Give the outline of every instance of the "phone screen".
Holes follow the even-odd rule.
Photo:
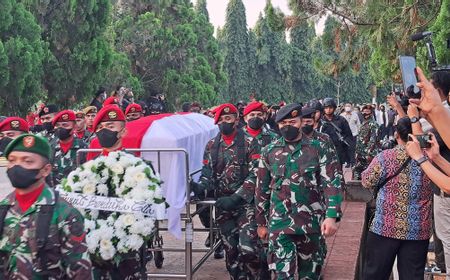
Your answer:
[[[410,98],[420,98],[420,91],[418,87],[416,86],[417,80],[416,73],[415,75],[416,62],[414,57],[410,56],[400,56],[399,59],[402,76],[404,91]]]

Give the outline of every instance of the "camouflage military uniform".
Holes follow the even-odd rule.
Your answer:
[[[65,154],[61,149],[59,141],[53,147],[52,167],[52,177],[53,187],[61,183],[62,179],[67,177],[71,171],[75,170],[77,166],[77,150],[87,148],[87,144],[78,138],[74,137],[73,144],[71,148]],[[86,154],[80,154],[80,164],[85,163]]]
[[[207,143],[204,154],[202,173],[199,184],[203,189],[215,191],[215,197],[223,197],[232,195],[242,186],[244,179],[248,176],[252,161],[257,153],[250,137],[245,137],[245,141],[246,162],[242,163],[246,166],[241,169],[237,154],[238,147],[235,140],[228,147],[221,137],[219,145],[217,163],[214,168],[212,158],[212,149],[217,138],[214,138]],[[244,203],[236,209],[228,211],[221,209],[217,209],[216,221],[218,225],[223,242],[226,254],[226,265],[227,269],[230,274],[231,279],[248,279],[259,265],[259,259],[251,241],[255,239],[246,235],[248,234],[243,230],[243,226],[250,223],[248,219],[247,212],[249,206]]]
[[[257,184],[255,192],[256,214],[257,225],[268,227],[269,235],[269,268],[275,272],[275,279],[293,279],[297,268],[300,279],[319,279],[326,252],[326,247],[320,231],[320,226],[325,217],[339,219],[341,215],[340,204],[342,200],[341,189],[342,174],[339,169],[339,163],[335,150],[330,143],[304,137],[298,143],[287,143],[283,137],[263,148],[257,176]]]
[[[88,145],[89,145],[89,144],[92,139],[94,134],[90,132],[90,131],[86,129],[84,132],[83,137],[80,138],[82,141]]]
[[[8,195],[0,204],[5,205],[11,205],[5,218],[3,234],[0,240],[0,266],[4,266],[0,274],[0,279],[92,279],[90,261],[85,240],[84,221],[80,213],[61,198],[55,201],[55,192],[47,186],[36,201],[24,214],[16,201],[14,192]],[[44,269],[37,250],[36,233],[36,221],[38,214],[39,205],[51,205],[56,203],[50,225],[48,241],[43,249],[47,260]]]
[[[276,133],[271,130],[264,128],[260,134],[255,137],[249,134],[244,127],[245,138],[254,146],[256,154],[254,154],[250,173],[245,182],[236,192],[239,195],[248,203],[246,214],[248,222],[242,226],[242,231],[245,232],[244,239],[240,240],[240,246],[242,249],[242,254],[253,255],[258,255],[260,266],[252,268],[252,274],[259,279],[270,279],[270,275],[268,274],[267,259],[267,253],[257,234],[257,226],[255,218],[255,207],[254,202],[256,179],[256,174],[258,166],[261,150],[266,146],[280,137]],[[252,246],[247,246],[248,243]]]
[[[356,148],[356,162],[354,170],[353,179],[356,180],[361,180],[361,173],[367,168],[370,163],[372,158],[376,156],[378,152],[378,145],[377,138],[379,125],[371,118],[363,122],[357,137]]]
[[[55,146],[58,141],[58,139],[54,133],[53,132],[49,132],[44,130],[36,134],[36,135],[41,136],[47,139],[49,143],[52,148]]]

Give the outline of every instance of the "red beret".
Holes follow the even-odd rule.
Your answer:
[[[121,109],[117,106],[115,105],[108,105],[104,107],[97,113],[97,114],[94,120],[93,125],[93,129],[95,130],[99,124],[99,123],[109,121],[125,121],[125,116]]]
[[[24,119],[17,117],[8,117],[0,123],[0,131],[6,131],[13,130],[18,131],[29,132],[29,125]]]
[[[140,105],[136,103],[132,103],[128,105],[125,111],[125,115],[129,115],[127,114],[130,113],[142,112],[142,108],[141,105]]]
[[[230,114],[237,114],[238,112],[237,108],[232,104],[228,103],[221,105],[214,110],[215,112],[214,120],[216,125],[218,123],[220,116]]]
[[[55,126],[56,123],[59,122],[74,121],[76,120],[76,116],[74,111],[70,110],[64,110],[55,115],[55,116],[52,121],[52,125]]]
[[[118,98],[117,98],[113,96],[110,97],[107,98],[107,100],[106,98],[103,104],[103,106],[111,105],[112,104],[116,104],[117,106],[118,102]]]
[[[243,114],[243,116],[245,116],[251,112],[254,111],[258,111],[265,112],[267,111],[267,107],[263,103],[256,101],[249,103],[245,108]]]

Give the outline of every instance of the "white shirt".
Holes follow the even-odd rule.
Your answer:
[[[349,113],[345,112],[342,113],[341,116],[344,117],[347,121],[352,132],[353,137],[354,136],[356,136],[359,134],[360,126],[361,128],[361,123],[357,113],[353,111]]]

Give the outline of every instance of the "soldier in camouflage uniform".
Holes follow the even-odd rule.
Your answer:
[[[244,183],[232,196],[219,198],[217,204],[227,208],[225,210],[232,210],[228,208],[233,206],[233,196],[239,196],[247,202],[246,206],[246,221],[240,230],[244,233],[239,240],[240,253],[247,261],[247,266],[256,279],[270,279],[270,274],[268,273],[267,256],[265,251],[256,231],[257,227],[255,219],[255,201],[254,203],[255,192],[256,172],[258,168],[258,163],[261,150],[263,148],[273,141],[278,138],[278,135],[264,126],[267,112],[267,107],[261,102],[254,101],[248,104],[244,110],[244,120],[247,125],[243,128],[245,136],[256,150],[251,165],[251,170],[249,175]]]
[[[54,118],[52,122],[55,129],[55,134],[58,140],[53,147],[53,151],[52,164],[53,168],[52,173],[52,180],[53,186],[60,184],[63,178],[67,178],[70,172],[76,169],[77,165],[77,151],[80,149],[87,148],[87,144],[75,136],[75,124],[76,116],[74,112],[70,110],[60,111]],[[80,163],[85,163],[85,154],[80,154]]]
[[[12,185],[17,189],[0,202],[0,255],[0,279],[92,279],[91,263],[89,257],[85,240],[84,223],[82,215],[54,191],[45,184],[45,177],[51,173],[51,166],[49,162],[51,150],[47,140],[39,136],[25,134],[20,136],[10,143],[5,152],[9,162],[7,173]]]
[[[283,137],[265,147],[262,151],[258,170],[255,201],[256,205],[256,219],[258,226],[258,236],[263,239],[269,238],[269,254],[268,259],[269,269],[273,271],[275,279],[294,279],[294,274],[298,272],[299,279],[319,279],[326,254],[326,248],[323,237],[331,236],[336,232],[337,228],[336,222],[341,218],[340,204],[342,200],[341,187],[342,174],[339,170],[339,164],[335,151],[328,142],[324,142],[318,139],[307,139],[301,131],[301,106],[297,104],[291,104],[280,109],[276,119]]]
[[[373,118],[372,111],[372,107],[369,105],[365,105],[362,109],[362,113],[364,117],[364,120],[361,126],[359,133],[357,137],[356,146],[356,162],[353,175],[353,180],[361,180],[361,174],[368,166],[372,160],[378,153],[378,147],[379,143],[377,138],[379,125],[378,125]]]
[[[42,126],[44,130],[38,133],[39,136],[43,136],[44,137],[48,140],[51,147],[53,147],[57,141],[57,137],[54,134],[54,128],[52,124],[52,121],[56,113],[58,113],[58,109],[56,105],[51,104],[42,108],[42,109],[39,113],[39,117],[42,124]]]
[[[220,230],[226,254],[226,266],[231,279],[252,279],[255,272],[259,267],[259,260],[256,248],[247,248],[247,246],[255,246],[249,240],[247,233],[243,230],[243,226],[248,223],[247,211],[251,206],[236,192],[242,185],[248,174],[256,155],[256,150],[252,145],[251,138],[245,136],[243,131],[237,128],[239,123],[238,112],[237,108],[231,104],[223,104],[215,110],[215,123],[219,125],[220,133],[207,143],[204,154],[204,163],[199,183],[192,183],[192,190],[198,195],[211,190],[215,191],[217,199],[216,205],[217,209],[216,221]]]
[[[0,124],[0,133],[3,137],[0,141],[0,156],[3,156],[3,153],[9,143],[16,138],[25,133],[29,133],[29,126],[27,122],[23,119],[18,117],[10,117],[3,120]]]
[[[85,116],[86,128],[93,136],[95,132],[93,127],[93,123],[95,118],[97,114],[97,107],[93,106],[89,106],[85,108],[84,107],[83,112]]]
[[[82,140],[82,141],[88,145],[89,145],[91,138],[93,133],[86,129],[86,120],[84,112],[80,111],[79,111],[75,113],[76,118],[75,133],[78,139]]]
[[[114,151],[119,151],[123,149],[122,141],[127,132],[125,121],[125,116],[121,109],[116,105],[107,105],[100,110],[94,119],[93,126],[97,136],[98,142],[91,141],[91,148],[101,148],[104,150],[101,154],[105,156]],[[94,279],[111,280],[120,280],[124,279],[131,280],[141,280],[146,278],[143,256],[138,251],[132,251],[126,254],[119,253],[122,260],[118,263],[111,261],[104,261],[98,262],[93,259],[94,275]],[[106,218],[111,212],[100,211],[99,217]],[[93,159],[100,154],[90,153],[87,159]],[[148,165],[153,168],[149,162]]]

